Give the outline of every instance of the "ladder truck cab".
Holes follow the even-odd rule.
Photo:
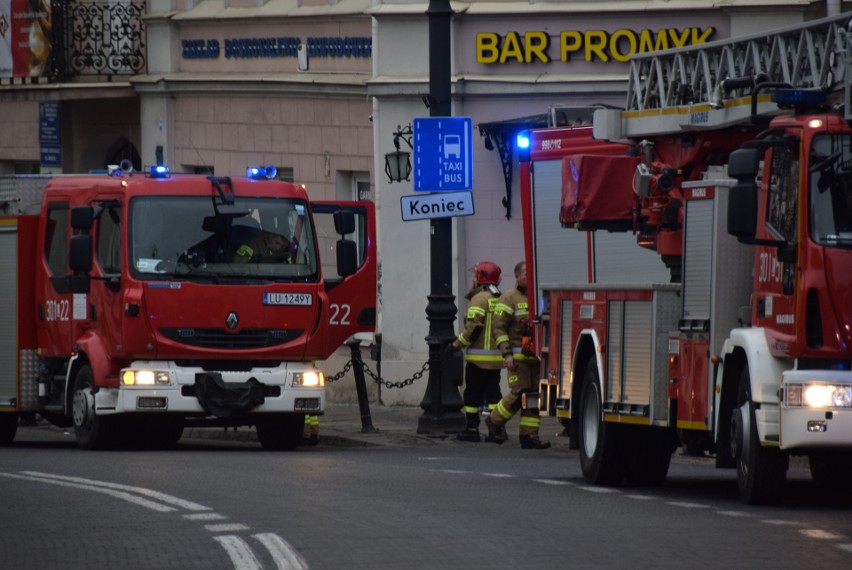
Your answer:
[[[672,452],[681,445],[690,453],[714,452],[717,466],[736,468],[740,496],[746,504],[781,501],[790,456],[806,456],[814,479],[841,489],[852,479],[852,144],[848,25],[852,18],[847,13],[762,35],[637,56],[632,59],[626,109],[595,109],[593,126],[539,129],[518,135],[529,288],[545,377],[541,382],[578,449],[585,479],[595,484],[660,484],[666,479]]]
[[[79,447],[92,449],[123,445],[167,445],[177,442],[186,426],[255,426],[262,446],[268,449],[292,449],[299,442],[306,414],[323,414],[325,403],[324,375],[314,361],[328,358],[351,334],[374,329],[376,264],[374,215],[370,202],[313,202],[302,185],[275,180],[274,168],[249,169],[245,178],[171,174],[161,165],[144,174],[127,166],[107,175],[16,176],[0,178],[3,214],[0,218],[0,254],[4,259],[2,321],[0,392],[0,443],[11,443],[22,415],[37,415],[58,426],[73,426]]]

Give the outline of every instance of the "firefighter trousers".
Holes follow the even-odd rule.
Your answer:
[[[500,383],[501,369],[485,369],[469,361],[465,367],[465,388],[463,394],[464,407],[466,418],[466,430],[471,431],[477,431],[480,423],[480,407],[486,404],[490,412],[494,410],[501,398]]]
[[[499,427],[505,424],[520,410],[520,417],[519,434],[522,439],[526,436],[537,437],[540,429],[541,421],[538,407],[534,408],[522,408],[522,393],[538,393],[541,367],[540,360],[533,358],[528,358],[523,360],[516,359],[516,369],[508,372],[509,393],[505,394],[492,412],[490,418],[494,425]]]

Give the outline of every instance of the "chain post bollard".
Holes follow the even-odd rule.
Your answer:
[[[347,343],[350,348],[355,378],[356,391],[358,398],[362,426],[361,433],[374,433],[377,431],[372,424],[371,416],[365,380],[364,367],[361,356],[359,340],[352,340]]]

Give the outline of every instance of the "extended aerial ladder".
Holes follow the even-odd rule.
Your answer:
[[[726,39],[691,47],[635,55],[631,59],[625,111],[606,109],[595,112],[595,138],[610,140],[631,139],[678,132],[717,129],[748,122],[753,115],[769,116],[783,112],[767,92],[751,97],[755,85],[823,90],[830,93],[834,102],[845,104],[845,119],[852,118],[850,82],[849,32],[850,13],[779,29],[773,33]]]

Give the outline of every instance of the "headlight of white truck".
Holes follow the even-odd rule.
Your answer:
[[[171,384],[170,376],[168,372],[151,370],[123,370],[121,379],[123,386],[163,386]]]
[[[828,408],[852,408],[852,385],[843,385],[819,383],[811,383],[807,384],[787,384],[785,392],[784,403],[789,407]]]
[[[311,387],[320,387],[324,386],[324,376],[323,372],[317,371],[310,371],[306,372],[294,373],[293,376],[292,386]]]

